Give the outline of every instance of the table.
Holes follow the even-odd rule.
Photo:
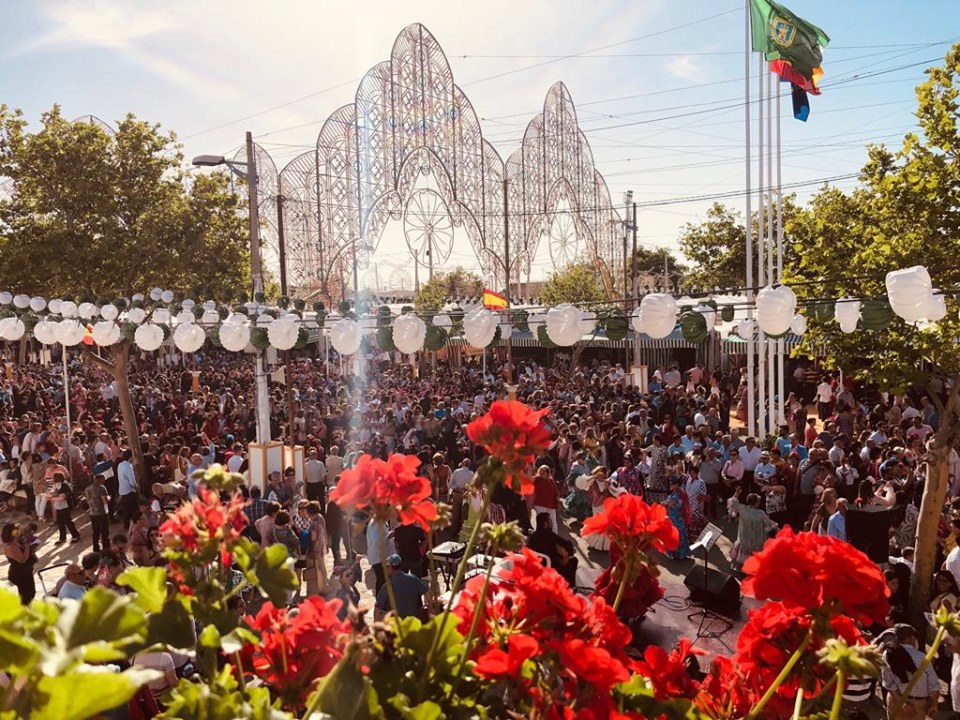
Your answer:
[[[430,554],[437,566],[448,588],[451,586],[453,577],[459,563],[465,552],[466,544],[454,541],[447,541],[432,549]]]

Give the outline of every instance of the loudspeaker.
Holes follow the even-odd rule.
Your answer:
[[[690,593],[690,600],[713,608],[734,611],[741,605],[740,583],[732,575],[713,569],[707,569],[700,565],[695,565],[689,572],[683,581]]]

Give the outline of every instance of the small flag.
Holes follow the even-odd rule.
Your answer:
[[[504,309],[508,307],[508,303],[507,298],[500,294],[486,288],[483,288],[483,306],[488,309]]]
[[[821,49],[829,44],[830,39],[823,30],[793,14],[790,10],[772,0],[750,0],[752,48],[764,54],[771,67],[783,80],[791,82],[810,93],[819,94],[818,82],[823,73],[821,68],[822,56]]]
[[[807,92],[802,88],[795,84],[791,84],[791,93],[794,118],[805,123],[810,115],[810,107]]]

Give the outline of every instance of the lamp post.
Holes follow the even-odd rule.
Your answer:
[[[199,167],[214,167],[223,165],[247,182],[250,238],[251,270],[254,298],[264,289],[260,243],[258,201],[258,178],[252,133],[248,131],[246,135],[246,145],[247,163],[240,163],[229,160],[222,156],[210,155],[202,155],[194,157],[192,164]],[[257,432],[257,442],[262,444],[271,440],[269,391],[264,352],[258,352],[254,370],[256,391],[254,398]]]

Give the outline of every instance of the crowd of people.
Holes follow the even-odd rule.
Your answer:
[[[515,520],[527,534],[529,546],[573,585],[578,584],[578,552],[566,528],[600,511],[606,499],[627,491],[664,506],[681,539],[672,559],[690,559],[692,545],[710,520],[735,528],[730,564],[738,570],[779,526],[811,530],[851,543],[884,567],[891,591],[890,629],[908,618],[914,540],[926,469],[924,444],[939,428],[938,398],[926,391],[891,397],[828,374],[809,382],[809,367],[795,373],[777,437],[750,438],[730,419],[745,412],[745,371],[711,372],[701,366],[654,368],[645,393],[629,380],[622,364],[597,358],[574,366],[548,367],[533,361],[452,367],[445,364],[421,374],[413,366],[370,361],[361,372],[341,377],[337,364],[298,360],[287,368],[292,404],[281,386],[271,392],[272,435],[304,446],[307,458],[301,479],[293,468],[271,474],[265,487],[246,487],[248,535],[262,544],[283,543],[295,559],[305,592],[344,598],[344,610],[358,604],[363,559],[370,572],[376,618],[388,609],[385,584],[391,583],[401,615],[429,612],[434,591],[427,582],[427,537],[417,525],[384,526],[348,513],[327,498],[341,473],[363,453],[384,457],[393,451],[416,454],[438,500],[453,505],[452,528],[435,541],[466,539],[479,521]],[[33,597],[39,528],[44,521],[56,524],[60,543],[90,541],[92,548],[53,591],[60,598],[75,598],[93,583],[111,586],[125,566],[162,563],[157,528],[168,508],[198,492],[196,473],[217,462],[240,474],[248,472],[247,446],[256,436],[252,400],[253,366],[246,358],[212,353],[195,357],[190,366],[134,359],[129,376],[144,464],[139,479],[112,377],[75,357],[68,362],[70,417],[60,370],[21,364],[0,387],[0,502],[31,514],[29,524],[4,524],[2,538],[11,580],[26,603]],[[534,493],[526,498],[499,486],[481,518],[485,490],[472,482],[482,451],[467,440],[465,426],[507,392],[508,378],[518,399],[536,408],[550,407],[551,447],[534,463]],[[960,499],[944,506],[937,594],[928,610],[960,604]],[[960,455],[950,454],[948,498],[960,497]],[[73,520],[80,508],[89,515],[91,537],[84,539]],[[611,550],[596,536],[585,545],[600,554]]]

